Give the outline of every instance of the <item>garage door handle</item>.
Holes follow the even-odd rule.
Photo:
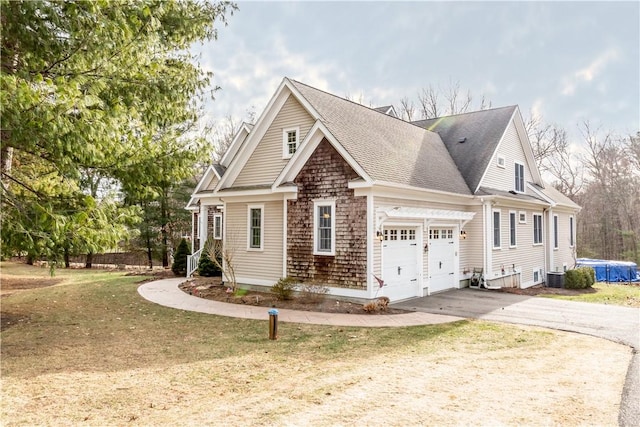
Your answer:
[[[401,273],[401,268],[399,265],[397,268],[398,275],[402,274]]]
[[[439,262],[439,267],[441,270],[442,266],[442,262]]]

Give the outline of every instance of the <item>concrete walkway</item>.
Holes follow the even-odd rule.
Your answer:
[[[179,289],[178,285],[186,280],[182,278],[174,278],[155,281],[142,284],[138,289],[138,293],[144,298],[152,302],[168,307],[185,310],[231,317],[261,320],[269,320],[268,307],[250,306],[209,300],[187,294]],[[278,322],[306,323],[321,325],[365,327],[397,327],[449,323],[465,319],[461,317],[420,312],[412,312],[404,314],[398,314],[382,315],[327,313],[279,309]]]

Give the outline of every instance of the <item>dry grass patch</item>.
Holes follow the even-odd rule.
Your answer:
[[[84,279],[47,288],[24,291],[2,299],[2,310],[24,310],[29,320],[2,331],[2,425],[208,425],[220,423],[239,425],[452,424],[492,425],[497,424],[616,424],[621,391],[630,356],[628,348],[591,337],[524,327],[500,325],[478,321],[409,328],[360,329],[280,323],[278,341],[268,341],[267,321],[232,319],[158,307],[139,298],[132,278],[115,275],[109,280]]]

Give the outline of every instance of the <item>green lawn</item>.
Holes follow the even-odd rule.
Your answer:
[[[627,348],[592,338],[534,328],[475,321],[463,321],[441,325],[400,328],[353,328],[280,323],[278,341],[268,341],[268,322],[216,316],[171,309],[141,299],[136,288],[144,277],[97,270],[57,270],[53,279],[47,269],[3,262],[0,266],[3,294],[1,298],[2,326],[0,356],[2,374],[1,425],[115,425],[210,424],[223,421],[229,425],[309,424],[398,423],[404,424],[439,423],[548,423],[613,422],[629,355]],[[591,383],[576,376],[571,364],[557,363],[559,353],[569,360],[580,358],[587,370],[601,391],[611,390],[612,399],[601,398],[595,407],[591,401]],[[449,404],[499,392],[505,395],[483,405]],[[529,394],[538,400],[517,413],[506,409]],[[401,403],[417,395],[425,398],[408,413]],[[324,406],[348,411],[325,419],[328,410]],[[550,400],[539,400],[551,387],[557,391]],[[521,389],[521,383],[534,379],[531,389]],[[470,406],[481,412],[468,419]],[[613,362],[601,365],[601,357],[607,357]],[[48,286],[14,290],[24,288],[38,284]]]
[[[594,303],[618,305],[630,307],[640,307],[640,285],[636,284],[609,284],[601,282],[595,284],[591,290],[586,290],[581,294],[573,295],[540,294],[540,296],[559,299]]]

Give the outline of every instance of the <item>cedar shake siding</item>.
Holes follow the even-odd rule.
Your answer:
[[[287,210],[287,271],[289,276],[302,281],[318,281],[329,286],[359,289],[366,289],[366,264],[367,210],[366,197],[354,197],[354,191],[348,188],[348,183],[359,176],[327,141],[323,140],[293,182],[299,187],[297,200],[289,200]],[[335,200],[335,256],[313,255],[314,236],[314,200]]]

